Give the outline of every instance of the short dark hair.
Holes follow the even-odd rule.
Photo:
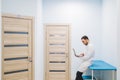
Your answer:
[[[82,39],[86,39],[84,40],[88,39],[89,40],[88,36],[85,35],[80,38]]]

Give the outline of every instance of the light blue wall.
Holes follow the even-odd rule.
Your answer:
[[[44,0],[43,3],[43,10],[42,8],[43,15],[42,19],[44,24],[48,23],[52,24],[51,23],[65,24],[63,23],[70,24],[71,26],[71,48],[75,48],[77,51],[78,52],[82,52],[83,50],[83,45],[80,40],[81,36],[86,35],[88,35],[89,36],[91,41],[94,45],[95,46],[96,54],[95,59],[101,59],[102,56],[100,56],[102,52],[101,50],[102,42],[102,33],[101,35],[102,29],[102,20],[101,22],[102,16],[102,1],[100,0]],[[81,62],[80,59],[75,58],[72,51],[71,52],[71,74],[72,80],[74,80],[76,72],[78,69]]]
[[[119,28],[118,23],[118,18],[117,20],[118,16],[118,13],[117,13],[119,9],[118,10],[117,2],[118,4],[117,0],[104,0],[103,3],[103,9],[102,13],[103,17],[102,22],[103,29],[102,30],[102,55],[101,55],[103,60],[113,65],[117,68],[117,77],[120,75],[118,72],[119,71],[118,64],[119,66],[118,60],[119,62],[118,58],[120,57],[118,54],[119,54],[118,51],[119,47],[118,49],[118,42],[119,44],[118,37],[119,37],[118,34],[118,26]],[[112,75],[107,73],[108,76],[105,76],[102,78],[107,79],[110,77],[107,77]],[[119,78],[116,79],[119,80]],[[105,72],[104,74],[106,74]],[[114,80],[113,78],[112,80]]]
[[[118,45],[117,36],[118,38],[117,33],[118,35],[117,30],[117,16],[118,18],[117,13],[117,5],[115,1],[116,0],[104,0],[103,5],[103,9],[102,16],[103,14],[102,24],[103,22],[102,27],[103,27],[102,32],[102,59],[114,65],[115,66],[117,66],[117,43]]]
[[[32,16],[34,15],[35,16],[36,12],[36,8],[37,4],[36,6],[37,1],[36,3],[37,0],[11,0],[13,1],[9,0],[2,0],[2,13],[10,13],[23,15]]]
[[[8,13],[18,15],[29,16],[33,16],[35,21],[33,22],[35,22],[34,29],[35,30],[34,33],[35,36],[34,37],[35,49],[34,47],[35,51],[35,54],[34,52],[35,58],[35,80],[44,80],[44,75],[43,77],[44,71],[43,72],[44,68],[44,64],[43,61],[44,63],[43,58],[44,58],[43,55],[43,49],[44,51],[43,47],[44,49],[43,45],[44,41],[43,43],[43,32],[42,17],[42,0],[2,0],[2,13]],[[0,32],[1,34],[1,30]],[[1,57],[0,59],[1,61]]]

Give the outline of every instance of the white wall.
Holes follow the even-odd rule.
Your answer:
[[[102,21],[103,23],[102,27],[103,25],[102,34],[102,59],[110,63],[111,63],[116,66],[117,64],[117,13],[116,9],[117,11],[116,1],[114,0],[104,0],[103,3],[103,15],[102,19],[103,17]]]
[[[43,80],[43,69],[44,71],[43,67],[44,63],[43,62],[43,33],[42,20],[42,16],[41,18],[42,14],[41,10],[42,8],[42,0],[3,0],[2,5],[2,13],[11,13],[13,14],[27,16],[31,16],[35,17],[35,24],[34,29],[35,29],[34,33],[35,31],[35,37],[34,35],[35,39],[35,80]]]
[[[118,40],[118,49],[117,47],[118,51],[118,62],[117,60],[118,65],[117,76],[117,80],[119,80],[120,78],[120,62],[119,64],[120,60],[120,0],[117,0],[117,8],[118,12],[117,10],[118,16],[118,20],[117,18],[118,22],[117,20],[118,24],[117,22],[118,26],[117,30],[118,34],[117,33]]]
[[[118,67],[118,33],[117,28],[118,30],[117,21],[117,16],[118,18],[117,11],[117,0],[104,0],[103,3],[102,19],[102,27],[103,25],[102,34],[102,55],[101,55],[103,60],[115,66],[116,67]],[[108,80],[108,76],[104,77],[105,80],[107,78]],[[118,78],[117,80],[119,80]]]
[[[71,25],[71,34],[72,42],[71,44],[77,51],[78,52],[82,51],[82,47],[83,47],[82,43],[80,41],[81,36],[85,34],[89,36],[91,41],[95,45],[96,53],[95,59],[102,59],[118,67],[117,55],[118,51],[120,52],[120,50],[118,50],[116,50],[120,48],[120,41],[119,43],[120,38],[117,32],[118,31],[120,35],[120,30],[119,26],[120,24],[119,23],[117,28],[117,21],[116,0],[43,0],[43,9],[42,6],[42,0],[2,0],[2,13],[10,13],[22,15],[33,16],[35,17],[35,80],[43,80],[44,72],[44,54],[43,49],[44,51],[43,41],[44,37],[43,36],[43,24],[48,23],[67,23]],[[71,51],[72,65],[72,70],[71,68],[72,74],[72,80],[74,80],[75,74],[76,71],[79,65],[77,64],[80,63],[80,60],[75,58],[72,52]],[[120,15],[119,16],[118,23],[120,20]],[[118,8],[120,14],[120,9],[119,7],[119,9]],[[118,80],[120,79],[120,77],[117,79]],[[1,7],[0,5],[0,9],[1,11]],[[1,30],[0,28],[0,34],[1,32]],[[0,0],[0,4],[1,2],[1,0]],[[0,22],[1,25],[1,23],[1,20]],[[1,47],[0,50],[1,52]],[[42,14],[43,12],[43,16]],[[43,18],[43,22],[42,20]],[[0,42],[1,44],[1,40]]]
[[[44,54],[43,50],[44,52],[44,47],[43,34],[44,32],[43,31],[42,16],[42,0],[37,0],[37,12],[35,17],[36,19],[36,20],[35,24],[36,22],[35,26],[36,24],[35,29],[35,61],[36,59],[35,64],[35,80],[44,80]]]
[[[97,59],[101,59],[101,56],[98,55],[101,54],[102,35],[101,32],[102,28],[101,24],[102,10],[102,1],[100,0],[44,0],[43,3],[43,10],[42,8],[43,14],[43,22],[44,24],[49,23],[67,23],[71,25],[71,36],[72,42],[71,44],[73,49],[73,47],[78,51],[76,52],[81,52],[83,46],[80,39],[82,35],[87,35],[89,36],[91,41],[95,46],[96,51],[96,55],[95,58]],[[71,73],[72,80],[74,80],[76,72],[79,66],[78,64],[80,64],[80,60],[74,57],[73,52],[71,52],[71,67],[72,75]]]

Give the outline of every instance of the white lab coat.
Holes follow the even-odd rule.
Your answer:
[[[88,69],[88,65],[89,67],[92,63],[92,62],[95,52],[92,44],[89,43],[86,47],[85,49],[84,56],[79,58],[82,60],[82,61],[78,69],[78,71],[83,72],[84,72]]]

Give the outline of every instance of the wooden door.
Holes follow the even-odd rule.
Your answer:
[[[70,45],[69,42],[70,41],[69,38],[69,25],[46,25],[46,33],[45,37],[46,35],[45,43],[46,41],[45,49],[46,53],[45,57],[46,61],[45,64],[46,62],[45,80],[70,80],[70,58],[69,53],[70,55],[69,48],[70,48],[69,45]]]
[[[2,47],[2,80],[33,80],[33,50],[33,20],[31,17],[24,17],[12,15],[3,15],[2,18],[2,44],[3,42]]]

